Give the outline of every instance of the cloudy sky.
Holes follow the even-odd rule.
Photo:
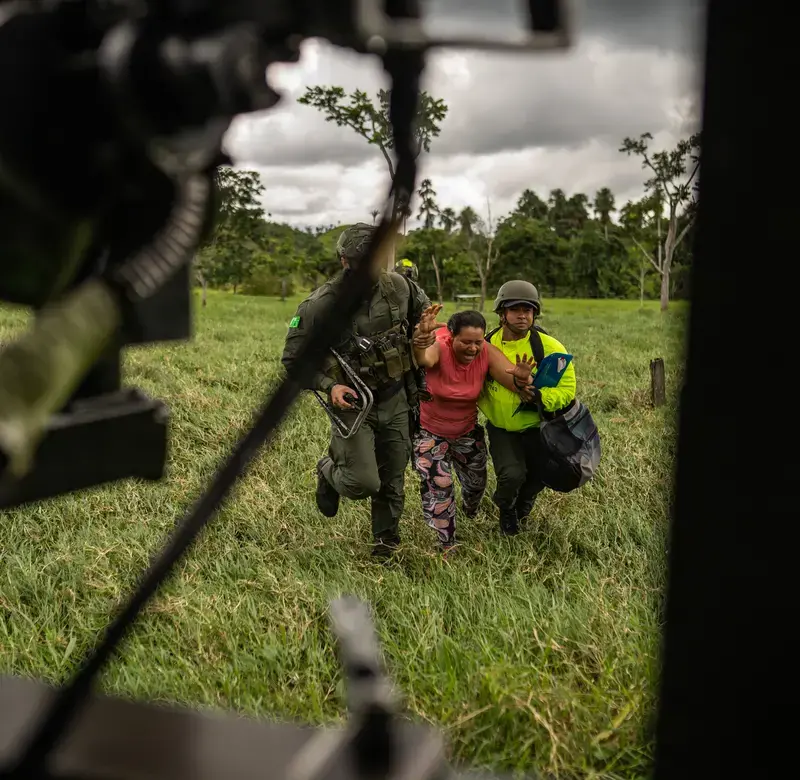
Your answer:
[[[534,189],[544,197],[554,188],[590,194],[606,185],[616,193],[618,205],[641,195],[644,175],[638,163],[617,151],[623,138],[651,131],[656,146],[668,145],[697,127],[703,0],[573,0],[574,44],[569,51],[543,54],[495,54],[455,50],[430,55],[424,88],[447,103],[449,110],[430,152],[420,158],[420,178],[431,177],[440,205],[460,209],[469,204],[485,217],[489,201],[495,218],[509,211],[524,188]],[[356,55],[317,41],[306,41],[299,65],[271,67],[267,76],[285,99],[273,110],[236,119],[225,143],[237,166],[258,170],[266,187],[264,205],[274,220],[302,226],[371,221],[370,211],[380,203],[388,185],[388,171],[380,152],[350,130],[325,121],[320,111],[296,103],[308,85],[335,85],[375,93],[387,84],[376,58]],[[431,13],[430,29],[480,31],[513,32],[520,0],[422,0]]]

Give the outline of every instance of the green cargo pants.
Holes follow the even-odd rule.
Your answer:
[[[497,482],[493,500],[500,511],[514,511],[518,519],[526,517],[531,511],[537,495],[543,490],[544,486],[537,474],[537,464],[539,449],[541,445],[539,428],[535,427],[520,431],[508,431],[494,426],[487,422],[489,447]]]
[[[328,458],[321,463],[321,473],[342,497],[357,500],[371,498],[372,531],[375,538],[387,538],[397,535],[404,504],[405,471],[411,455],[409,408],[405,390],[401,389],[391,398],[375,404],[358,432],[350,439],[343,439],[333,425]],[[341,415],[349,425],[356,415],[347,412]]]

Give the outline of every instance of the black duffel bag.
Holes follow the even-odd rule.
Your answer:
[[[540,432],[541,438],[539,470],[538,476],[546,486],[557,492],[568,493],[582,486],[593,478],[601,458],[601,447],[599,431],[587,407],[576,398],[566,409],[553,415],[545,412],[541,414]]]

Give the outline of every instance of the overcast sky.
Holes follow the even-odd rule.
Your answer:
[[[637,161],[617,152],[623,138],[651,131],[656,146],[670,145],[697,127],[703,0],[573,0],[575,43],[570,51],[544,54],[490,54],[468,51],[443,52],[430,56],[424,88],[447,103],[449,111],[430,153],[420,157],[420,178],[430,177],[441,205],[459,210],[468,204],[485,217],[489,198],[494,217],[508,213],[525,187],[545,197],[552,188],[591,195],[605,185],[615,193],[618,205],[641,195],[644,174]],[[387,84],[376,58],[356,55],[315,41],[306,41],[299,65],[270,67],[269,80],[285,96],[281,104],[268,112],[238,118],[228,134],[227,147],[237,166],[258,170],[266,187],[264,205],[274,220],[302,226],[371,221],[370,211],[380,203],[388,185],[388,170],[380,152],[350,130],[325,121],[320,111],[296,103],[308,85],[337,85],[374,94]],[[518,0],[431,0],[431,29],[453,29],[456,22],[465,30],[513,30]]]

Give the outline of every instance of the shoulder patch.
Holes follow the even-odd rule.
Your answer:
[[[301,317],[297,316],[296,316],[294,317],[293,317],[289,324],[289,328],[297,328],[300,326],[301,322]]]

